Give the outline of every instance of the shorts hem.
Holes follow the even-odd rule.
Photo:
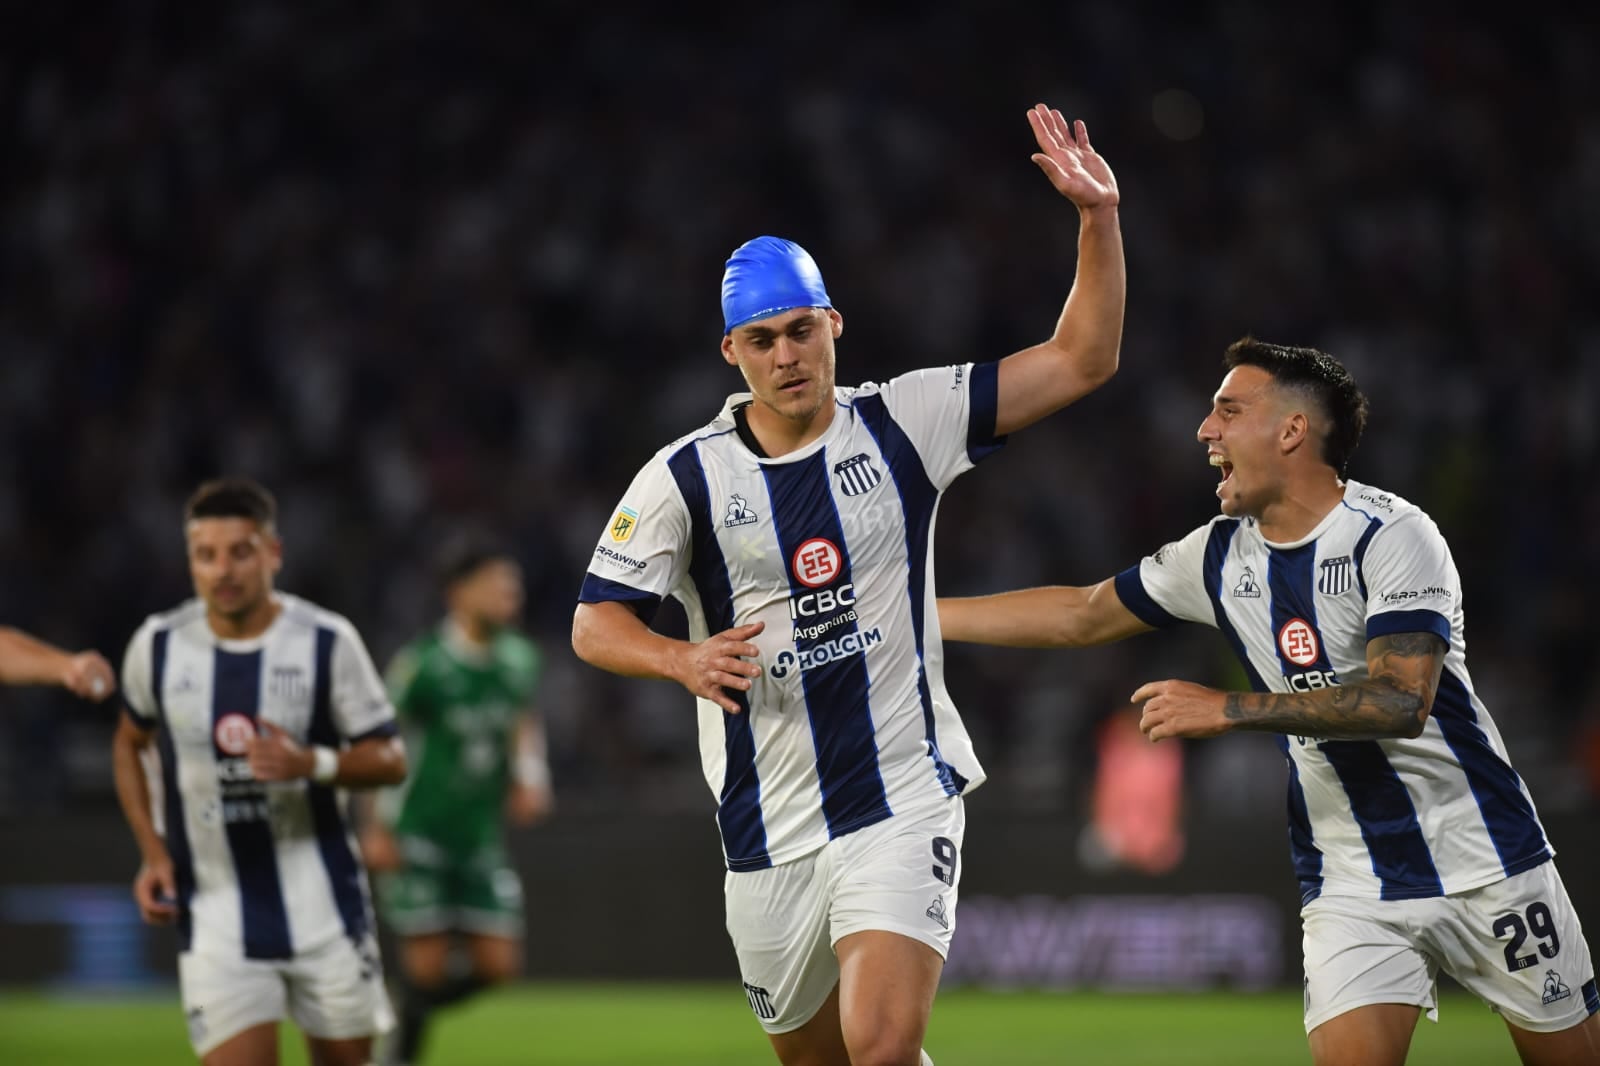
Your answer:
[[[835,931],[830,940],[830,946],[835,948],[840,939],[856,933],[868,931],[883,931],[903,936],[927,945],[937,951],[942,960],[948,958],[949,946],[937,936],[923,929],[890,920],[876,918],[862,921]]]
[[[1512,1015],[1502,1008],[1496,1007],[1492,1008],[1505,1022],[1528,1032],[1544,1034],[1564,1031],[1582,1024],[1595,1013],[1580,1004],[1580,1009],[1572,1012],[1562,1018],[1528,1019]]]
[[[250,1029],[261,1025],[272,1024],[280,1024],[288,1018],[287,1011],[273,1015],[244,1019],[228,1031],[217,1035],[208,1034],[207,1039],[203,1041],[195,1041],[191,1039],[190,1044],[197,1058],[202,1059],[228,1041]]]
[[[1381,1004],[1391,1004],[1417,1007],[1428,1015],[1431,1021],[1437,1022],[1437,992],[1425,1002],[1413,1002],[1398,998],[1393,994],[1376,994],[1360,997],[1325,1008],[1314,1015],[1307,1013],[1304,1018],[1305,1030],[1308,1036],[1317,1027],[1343,1014],[1363,1007]]]
[[[839,985],[836,980],[808,1011],[799,1020],[776,1022],[768,1022],[758,1018],[758,1022],[766,1033],[771,1036],[777,1036],[795,1031],[807,1024],[815,1017],[830,996]]]

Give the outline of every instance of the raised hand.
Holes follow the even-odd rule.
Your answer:
[[[271,782],[284,781],[307,777],[311,774],[314,764],[312,753],[276,724],[263,719],[258,721],[259,733],[248,742],[247,757],[252,774],[257,781]]]
[[[85,651],[74,654],[69,658],[61,681],[62,685],[77,696],[98,701],[103,700],[115,690],[115,676],[110,665],[105,658],[95,651]]]
[[[688,645],[675,673],[680,683],[695,696],[712,700],[729,713],[740,713],[741,707],[725,689],[746,692],[752,687],[753,679],[761,674],[761,666],[744,660],[759,656],[759,648],[748,641],[764,629],[764,621],[729,628],[697,644]]]
[[[1040,150],[1031,157],[1050,180],[1053,186],[1081,209],[1116,206],[1119,202],[1119,193],[1115,177],[1106,162],[1091,146],[1086,126],[1081,120],[1069,124],[1060,111],[1039,103],[1027,114]]]

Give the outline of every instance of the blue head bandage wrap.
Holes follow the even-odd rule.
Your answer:
[[[727,262],[722,284],[722,305],[726,333],[745,323],[800,307],[832,308],[820,272],[811,256],[800,246],[790,241],[769,236],[761,236],[748,241],[733,252]]]

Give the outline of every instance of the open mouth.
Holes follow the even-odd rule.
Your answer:
[[[1210,453],[1208,457],[1210,465],[1218,469],[1221,475],[1219,486],[1227,483],[1232,477],[1234,470],[1233,464],[1217,453]]]
[[[789,393],[794,393],[799,391],[808,383],[808,379],[802,378],[782,384],[778,388],[780,392]]]

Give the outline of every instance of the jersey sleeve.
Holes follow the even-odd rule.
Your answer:
[[[929,479],[942,491],[960,475],[1003,446],[1005,438],[995,435],[998,392],[998,362],[924,369],[899,376],[880,386],[880,393],[892,418],[904,431],[923,460]]]
[[[648,624],[663,600],[681,581],[688,563],[691,525],[689,513],[667,463],[659,455],[635,477],[601,534],[579,594],[580,603],[618,601],[632,604]]]
[[[1146,625],[1163,629],[1187,621],[1215,626],[1214,610],[1204,583],[1204,554],[1211,526],[1207,525],[1198,528],[1180,540],[1169,543],[1143,559],[1140,563],[1119,573],[1114,580],[1119,600]]]
[[[1357,568],[1367,594],[1366,639],[1406,632],[1432,632],[1449,644],[1452,622],[1460,597],[1459,575],[1442,534],[1431,520],[1418,512],[1401,516],[1378,530]]]
[[[354,742],[373,736],[394,735],[397,731],[395,711],[383,682],[360,636],[349,622],[337,627],[332,653],[331,672],[331,708],[335,726],[342,738]]]
[[[147,623],[134,634],[126,648],[121,669],[120,683],[124,701],[124,711],[134,724],[145,731],[158,727],[157,703],[153,689],[152,662],[153,627]]]

